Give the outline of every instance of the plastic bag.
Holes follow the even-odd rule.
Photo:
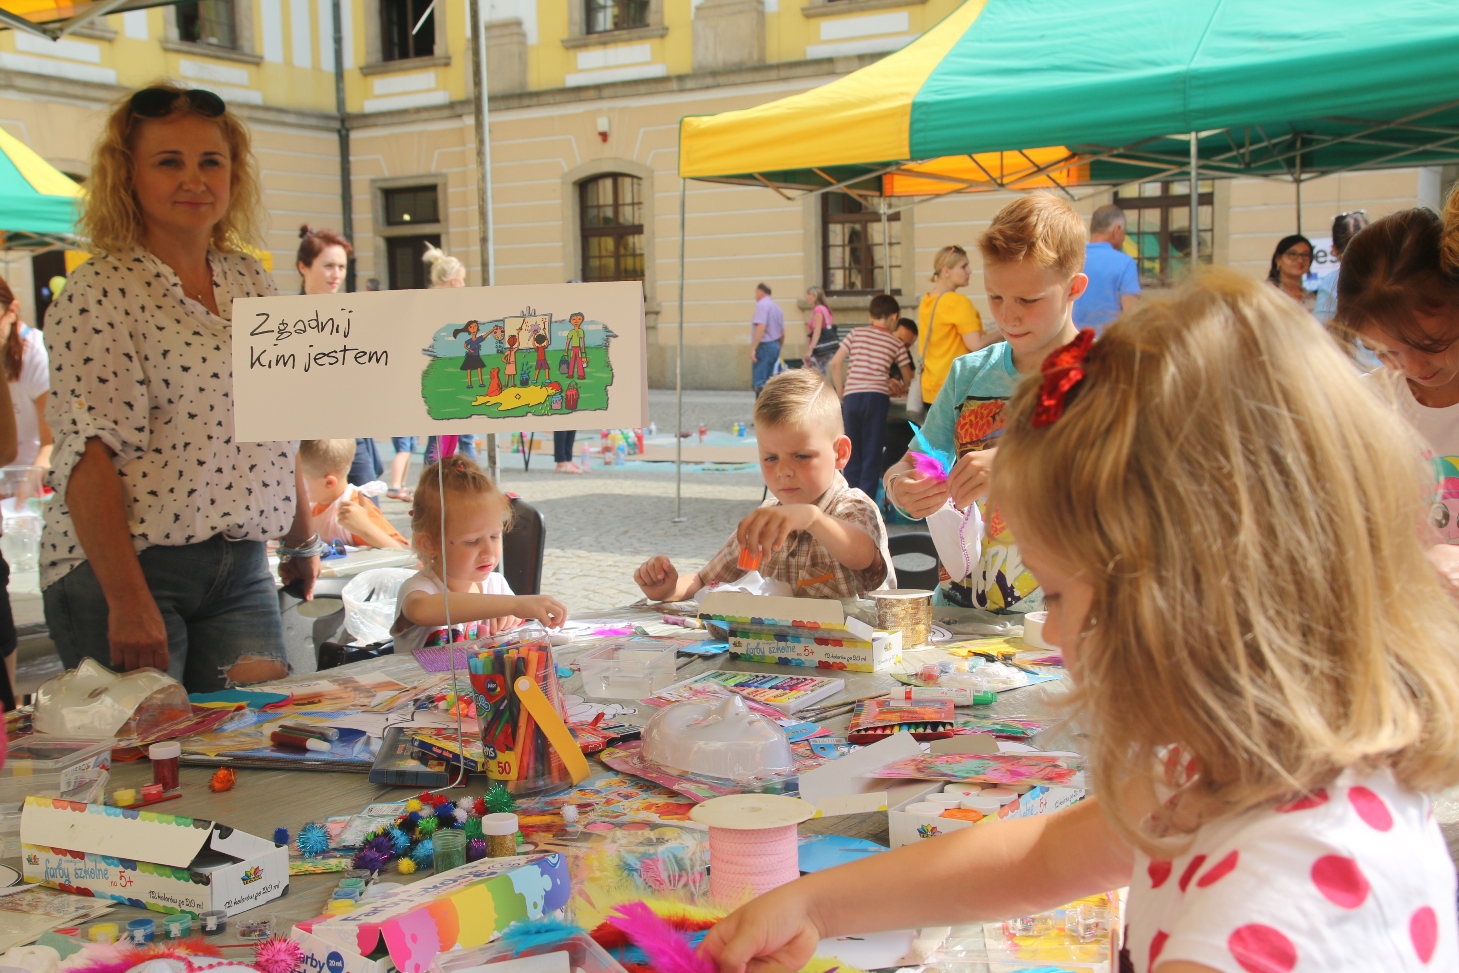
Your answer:
[[[167,674],[149,667],[119,675],[91,659],[83,659],[77,668],[47,681],[38,689],[34,718],[34,732],[86,739],[116,739],[149,738],[168,725],[191,716],[191,706],[185,689]]]
[[[416,573],[405,568],[378,568],[362,572],[346,584],[341,593],[346,612],[345,626],[360,644],[373,644],[390,638],[390,629],[395,619],[398,592],[403,582]]]
[[[788,583],[775,579],[762,577],[758,571],[750,571],[734,582],[703,587],[694,595],[695,603],[701,603],[704,595],[717,591],[731,591],[748,593],[753,595],[794,596],[794,590]]]

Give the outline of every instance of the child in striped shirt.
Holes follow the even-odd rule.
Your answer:
[[[845,432],[852,442],[851,456],[844,473],[848,483],[875,497],[883,470],[881,460],[890,400],[889,374],[894,366],[900,370],[904,386],[912,380],[913,371],[906,343],[895,334],[901,308],[893,296],[882,294],[873,297],[869,307],[871,326],[850,331],[828,368],[841,399]]]

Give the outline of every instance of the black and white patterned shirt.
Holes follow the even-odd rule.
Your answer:
[[[274,281],[253,257],[209,252],[219,317],[186,296],[174,271],[149,251],[138,249],[116,255],[97,255],[76,270],[48,312],[45,333],[51,364],[51,389],[47,412],[55,443],[48,483],[57,493],[45,510],[40,585],[49,586],[85,560],[65,499],[68,480],[89,439],[98,437],[115,452],[135,549],[192,544],[220,534],[239,540],[266,540],[284,535],[295,515],[294,466],[297,441],[242,444],[233,441],[231,310],[233,298],[276,295]]]

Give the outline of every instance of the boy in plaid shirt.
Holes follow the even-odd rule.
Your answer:
[[[763,476],[772,497],[740,522],[735,533],[705,567],[693,575],[681,576],[665,554],[648,559],[635,573],[635,581],[650,599],[675,602],[690,598],[703,587],[736,580],[745,573],[737,565],[742,549],[760,558],[759,574],[790,584],[796,596],[830,598],[862,597],[870,590],[896,587],[884,523],[875,502],[860,490],[849,486],[840,472],[850,458],[851,442],[844,434],[840,404],[835,392],[816,371],[803,369],[784,372],[768,381],[755,405],[754,420]]]

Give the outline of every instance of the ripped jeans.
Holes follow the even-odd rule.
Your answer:
[[[212,692],[234,684],[280,678],[287,673],[278,596],[268,565],[265,544],[257,541],[227,541],[221,535],[190,545],[149,547],[138,555],[142,570],[165,623],[169,642],[169,673],[191,692]],[[69,670],[88,656],[111,668],[107,602],[89,562],[84,562],[43,591],[46,622],[61,659]]]

